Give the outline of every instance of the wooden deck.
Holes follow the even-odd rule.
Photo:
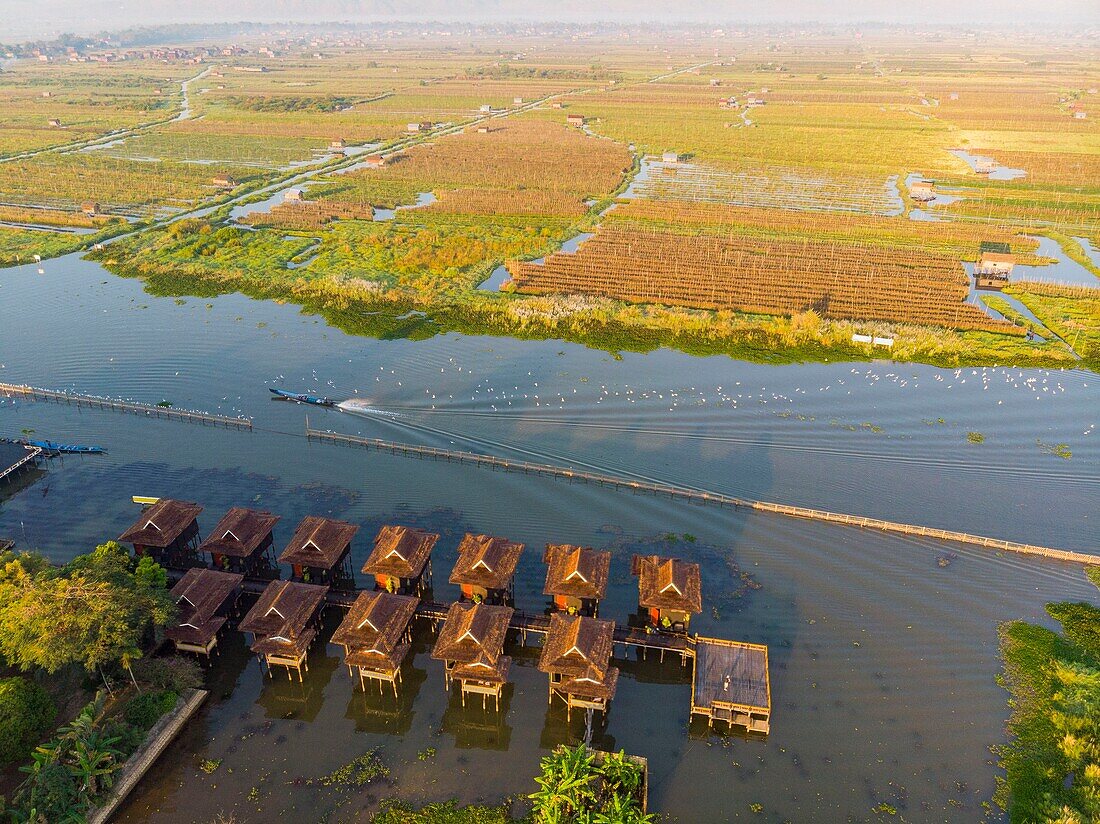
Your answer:
[[[252,420],[245,418],[238,418],[159,406],[44,389],[23,385],[0,383],[0,397],[21,398],[33,401],[63,403],[74,406],[109,410],[155,418],[168,419],[239,429],[252,430]]]
[[[42,450],[36,447],[27,448],[17,444],[6,442],[0,442],[0,482],[14,477],[23,469],[35,464]]]
[[[1067,562],[1100,566],[1100,556],[1052,548],[955,531],[749,499],[661,484],[632,480],[538,463],[511,460],[483,454],[387,441],[308,428],[307,423],[306,434],[308,439],[340,445],[357,447],[424,459],[440,460],[496,470],[563,479],[571,482],[584,483],[681,500],[697,504],[731,508],[742,508],[887,532],[927,537]]]
[[[719,639],[696,638],[692,680],[691,715],[703,715],[711,726],[716,721],[723,721],[732,726],[743,727],[749,732],[765,734],[769,733],[771,701],[767,646]]]

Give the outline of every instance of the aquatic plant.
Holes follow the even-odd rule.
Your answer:
[[[974,444],[982,444],[985,440],[985,436],[981,432],[975,431],[971,431],[967,433],[967,442]]]
[[[534,802],[532,815],[536,824],[566,824],[570,822],[589,821],[605,824],[647,824],[656,820],[655,815],[643,813],[641,794],[643,790],[644,767],[626,756],[624,752],[597,755],[582,744],[574,748],[561,747],[541,760],[541,774],[535,779],[541,788],[528,797]]]

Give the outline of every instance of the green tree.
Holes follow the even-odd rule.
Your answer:
[[[19,676],[0,680],[0,764],[21,760],[27,756],[56,717],[56,708],[48,693],[38,685]]]

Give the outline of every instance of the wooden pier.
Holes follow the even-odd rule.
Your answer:
[[[730,508],[745,508],[800,518],[895,533],[933,538],[1066,562],[1100,566],[1100,556],[948,530],[841,513],[755,500],[644,481],[633,480],[550,465],[501,458],[483,454],[402,443],[314,429],[307,426],[306,433],[308,440],[369,449],[404,456],[458,463],[492,469],[554,478],[671,498],[698,504]]]
[[[42,448],[30,447],[24,450],[25,454],[20,456],[12,448],[13,458],[6,460],[0,458],[0,484],[12,479],[27,467],[35,465],[42,452]]]
[[[247,430],[252,430],[253,426],[251,419],[233,417],[111,399],[45,389],[23,385],[0,383],[0,397],[21,398],[34,401],[62,403],[79,407],[109,410],[155,418],[173,420]]]

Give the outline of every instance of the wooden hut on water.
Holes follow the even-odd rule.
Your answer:
[[[674,558],[635,555],[632,560],[631,573],[639,578],[639,608],[650,625],[658,629],[674,632],[687,632],[691,614],[702,612],[701,574],[699,565]]]
[[[984,289],[1001,290],[1008,283],[1010,275],[1014,268],[1015,258],[1008,243],[1000,242],[983,242],[980,246],[980,256],[974,271],[977,288]]]
[[[223,517],[208,536],[199,546],[199,551],[211,554],[212,568],[243,574],[248,577],[278,578],[278,571],[273,550],[273,528],[281,517],[268,512],[233,506]]]
[[[185,568],[200,565],[197,553],[200,539],[197,518],[204,508],[197,504],[165,498],[161,498],[143,511],[140,518],[118,538],[119,542],[132,544],[136,555],[152,557],[156,561],[166,567]]]
[[[239,625],[239,629],[252,635],[251,650],[267,664],[268,676],[272,676],[272,666],[286,666],[289,680],[291,668],[296,670],[301,681],[303,668],[308,672],[306,658],[309,649],[316,636],[321,614],[329,587],[286,581],[272,581],[267,587]]]
[[[909,187],[910,196],[914,201],[921,202],[929,202],[935,199],[934,182],[929,180],[915,180]]]
[[[459,682],[463,707],[468,694],[481,694],[484,706],[487,696],[493,696],[495,707],[499,708],[500,697],[510,669],[511,658],[503,655],[503,647],[514,610],[509,607],[480,603],[458,602],[450,607],[431,656],[444,662],[445,688],[449,691],[454,680]]]
[[[361,571],[374,578],[376,589],[395,593],[418,594],[431,590],[431,552],[440,536],[423,530],[397,525],[383,525],[376,536],[373,549]]]
[[[396,698],[398,683],[401,679],[401,666],[411,648],[411,636],[410,623],[415,614],[419,598],[376,591],[360,593],[332,638],[332,642],[345,648],[345,661],[350,675],[354,676],[357,670],[364,692],[366,679],[377,680],[381,691],[385,682],[390,682]]]
[[[458,548],[459,555],[449,581],[460,586],[463,600],[510,605],[514,603],[514,583],[513,578],[518,561],[525,545],[504,538],[485,535],[474,535],[467,532]]]
[[[353,576],[348,565],[352,540],[359,529],[357,525],[318,516],[306,516],[299,524],[292,538],[277,560],[292,567],[292,580],[307,583],[353,583]]]
[[[611,554],[586,547],[547,544],[543,559],[547,566],[547,571],[544,594],[552,597],[554,610],[595,617],[598,611],[598,602],[605,596],[608,583]]]
[[[235,613],[241,592],[244,575],[201,568],[191,568],[171,590],[171,594],[178,607],[178,621],[165,630],[166,637],[173,642],[177,652],[189,652],[209,656],[215,651],[219,634],[229,616]]]
[[[598,710],[605,713],[615,692],[619,671],[609,664],[612,652],[615,626],[614,622],[576,615],[568,615],[559,612],[552,615],[549,629],[537,668],[549,675],[549,704],[556,694],[566,702],[568,718],[573,707]]]

